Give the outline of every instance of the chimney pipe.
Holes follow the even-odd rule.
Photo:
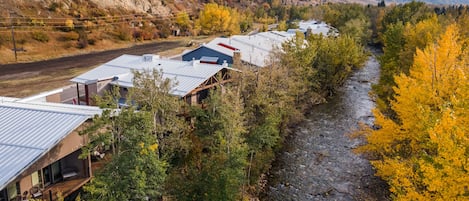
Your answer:
[[[310,37],[312,34],[312,28],[310,27],[308,27],[306,33],[306,38]]]
[[[236,68],[240,68],[241,66],[241,54],[240,50],[235,50],[233,53],[233,67]]]

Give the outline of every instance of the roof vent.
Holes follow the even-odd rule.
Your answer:
[[[146,62],[152,62],[157,60],[161,58],[160,57],[159,55],[149,54],[144,54],[143,57],[143,61]]]
[[[193,60],[192,62],[192,66],[195,68],[197,68],[198,64],[200,64],[200,60]]]

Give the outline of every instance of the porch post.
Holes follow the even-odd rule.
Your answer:
[[[191,105],[197,105],[197,92],[193,92],[195,93],[191,93]]]
[[[79,83],[76,83],[77,97],[77,104],[80,105],[80,98],[79,87]]]
[[[87,164],[88,168],[88,173],[89,177],[93,177],[92,166],[91,161],[91,157],[89,153],[87,159],[88,165]]]
[[[87,86],[85,83],[85,93],[86,105],[90,105],[89,96],[88,84]]]

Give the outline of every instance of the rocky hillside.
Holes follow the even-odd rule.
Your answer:
[[[189,1],[175,0],[171,1],[157,0],[0,0],[0,8],[2,11],[2,16],[7,17],[9,12],[22,16],[26,15],[43,16],[66,15],[70,14],[75,15],[96,14],[100,14],[99,11],[103,12],[107,11],[125,13],[129,12],[138,13],[146,13],[158,16],[169,16],[173,13],[190,8],[199,8],[199,1]],[[89,11],[95,11],[98,13],[89,13]]]

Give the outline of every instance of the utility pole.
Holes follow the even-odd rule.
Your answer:
[[[17,52],[16,43],[14,35],[14,29],[13,20],[11,14],[12,16],[12,12],[10,12],[10,16],[8,17],[10,17],[11,33],[12,35],[13,49],[15,57],[15,62],[17,62]]]

